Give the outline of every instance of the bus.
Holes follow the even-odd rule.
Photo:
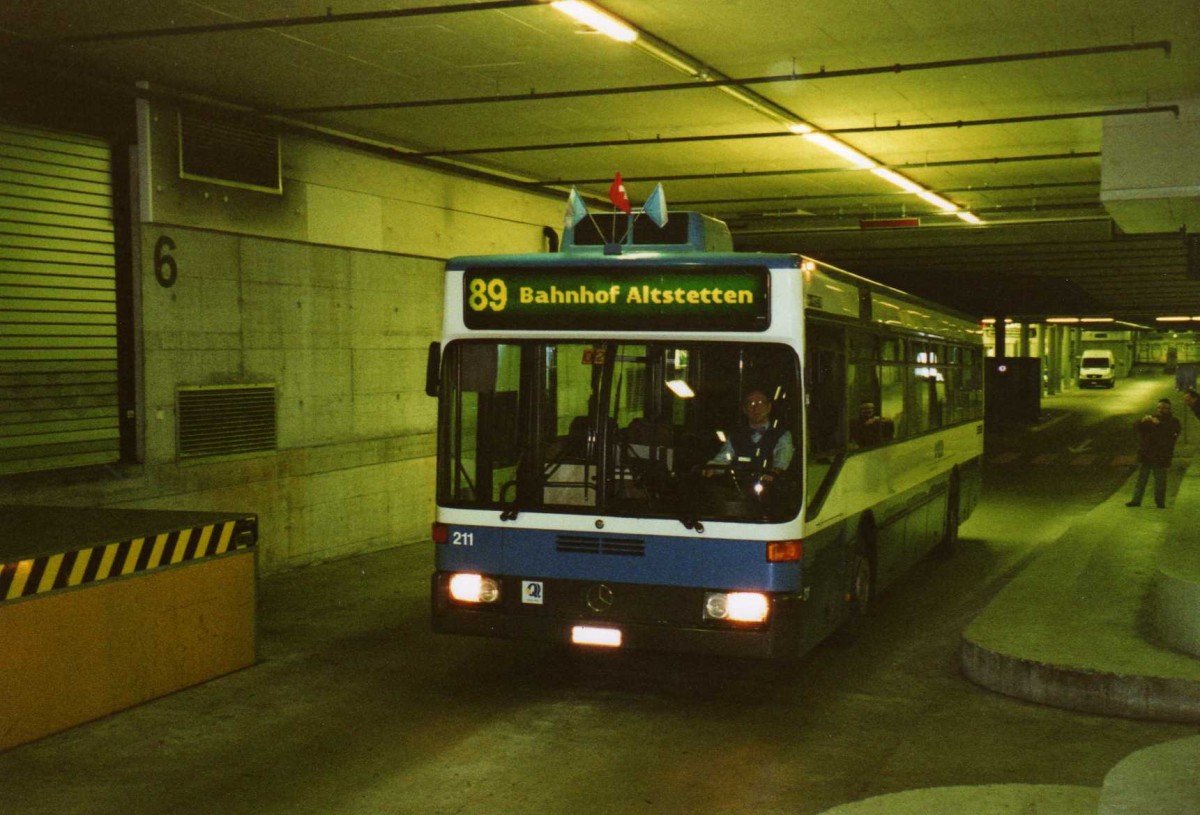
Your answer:
[[[455,258],[446,264],[443,339],[430,345],[426,391],[439,399],[431,618],[436,632],[543,641],[596,649],[643,649],[764,658],[800,656],[835,631],[856,631],[880,590],[936,549],[949,554],[979,498],[983,444],[983,348],[979,323],[908,294],[801,255],[734,252],[727,225],[697,212],[674,212],[662,228],[638,218],[621,244],[606,241],[603,215],[565,230],[561,250],[545,253]]]

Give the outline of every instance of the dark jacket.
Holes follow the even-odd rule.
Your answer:
[[[1170,465],[1176,440],[1180,434],[1182,429],[1179,420],[1171,415],[1164,417],[1144,418],[1138,421],[1136,425],[1140,438],[1138,461],[1157,467],[1166,467]]]
[[[762,431],[759,440],[755,443],[753,435],[755,431],[747,426],[740,427],[732,432],[730,439],[736,461],[742,461],[748,459],[751,467],[755,469],[765,470],[774,466],[773,457],[776,444],[787,431],[781,425],[775,425]]]

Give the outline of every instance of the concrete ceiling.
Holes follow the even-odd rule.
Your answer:
[[[619,170],[636,205],[662,180],[670,207],[697,209],[730,221],[738,248],[804,252],[982,315],[1109,315],[1145,323],[1165,314],[1200,315],[1200,279],[1188,277],[1185,230],[1196,231],[1190,201],[1183,202],[1184,216],[1127,234],[1102,203],[1103,121],[1144,122],[1148,133],[1179,121],[1179,104],[1200,99],[1200,4],[1189,0],[608,0],[596,3],[641,30],[638,46],[598,35],[536,0],[496,2],[255,0],[40,0],[0,4],[0,27],[10,54],[82,77],[190,94],[246,107],[277,120],[367,139],[556,195],[573,185],[599,202]],[[969,211],[985,222],[973,227],[786,131],[786,119],[808,122]],[[863,229],[861,222],[917,217],[916,228]]]

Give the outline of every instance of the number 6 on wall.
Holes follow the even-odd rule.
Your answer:
[[[165,234],[157,239],[154,252],[154,267],[156,279],[163,288],[170,288],[175,284],[178,274],[178,268],[176,260],[168,252],[175,250],[176,246],[175,242]]]

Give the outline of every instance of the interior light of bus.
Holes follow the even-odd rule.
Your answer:
[[[499,600],[500,593],[497,581],[493,578],[477,574],[467,573],[453,574],[449,582],[449,592],[451,597],[458,602],[471,603],[493,603]]]
[[[772,541],[768,542],[766,550],[768,562],[796,562],[803,559],[803,540],[792,540]]]
[[[436,544],[444,544],[449,542],[449,528],[447,524],[438,522],[434,522],[431,527],[431,535],[432,541]]]
[[[727,438],[723,431],[717,429],[716,434],[717,439],[723,444],[727,441]]]
[[[679,379],[665,381],[666,387],[679,398],[686,399],[694,398],[695,394],[686,381]]]
[[[769,612],[769,601],[765,594],[754,592],[714,592],[706,594],[705,599],[704,614],[706,618],[726,621],[760,623],[766,620]]]
[[[622,643],[622,632],[618,629],[589,626],[574,626],[572,630],[572,642],[576,644],[609,647],[620,647]]]

